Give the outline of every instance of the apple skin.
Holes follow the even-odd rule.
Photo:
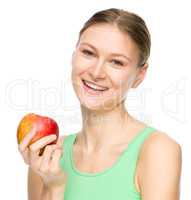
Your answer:
[[[51,144],[56,144],[57,140],[59,136],[59,128],[56,122],[52,119],[48,117],[39,115],[33,113],[29,113],[22,118],[17,128],[17,143],[20,144],[20,143],[26,135],[28,133],[29,133],[33,126],[37,127],[36,128],[36,133],[32,139],[31,140],[29,144],[30,145],[32,144],[41,138],[45,136],[51,135],[54,134],[57,136],[56,140],[50,143]]]

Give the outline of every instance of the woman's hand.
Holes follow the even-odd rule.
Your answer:
[[[46,187],[56,187],[62,185],[64,185],[66,180],[66,175],[62,169],[60,168],[59,161],[62,155],[62,143],[60,142],[61,138],[59,138],[56,144],[48,145],[49,143],[53,142],[56,138],[56,136],[54,135],[45,136],[29,146],[30,141],[33,137],[35,134],[35,127],[33,127],[33,128],[24,138],[20,143],[18,148],[23,158],[24,162],[41,177]],[[42,148],[44,148],[43,154],[41,156],[40,153]]]

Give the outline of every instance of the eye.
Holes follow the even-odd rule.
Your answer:
[[[88,50],[84,50],[86,49],[82,50],[83,54],[90,56],[94,55],[94,53]]]
[[[117,60],[113,60],[115,64],[122,66],[124,66],[124,65],[121,61]]]

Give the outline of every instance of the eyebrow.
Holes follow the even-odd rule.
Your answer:
[[[111,55],[117,56],[121,56],[125,58],[131,62],[133,61],[128,57],[123,54],[117,53],[111,53]],[[96,47],[95,47],[91,44],[86,42],[82,42],[81,45],[85,45],[89,46],[95,50],[96,51],[97,51]]]

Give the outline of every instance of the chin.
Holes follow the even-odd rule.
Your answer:
[[[95,99],[85,99],[85,98],[83,99],[79,98],[80,102],[81,105],[85,108],[92,111],[97,111],[106,112],[112,110],[117,106],[119,102],[118,103],[116,99],[110,99],[106,101],[101,101],[101,100],[99,101]]]

